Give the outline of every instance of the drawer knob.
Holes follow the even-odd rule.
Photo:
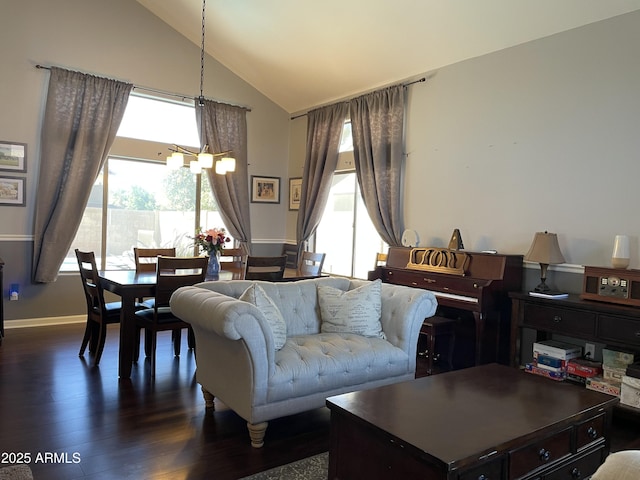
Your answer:
[[[558,323],[560,323],[562,320],[561,316],[557,315],[554,315],[553,320],[553,322]]]
[[[482,474],[478,476],[477,480],[491,480],[486,475]]]
[[[596,429],[592,426],[588,428],[587,433],[588,436],[593,439],[597,438],[598,434]]]
[[[581,479],[582,477],[580,470],[576,467],[574,467],[571,472],[571,477],[575,479]]]
[[[539,450],[539,457],[541,461],[548,462],[551,457],[550,451],[543,448]]]

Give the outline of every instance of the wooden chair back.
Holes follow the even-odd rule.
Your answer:
[[[386,265],[388,254],[384,253],[377,253],[375,262],[374,269],[378,267],[378,266],[382,266]]]
[[[83,252],[78,249],[74,249],[78,263],[80,275],[87,303],[88,314],[91,319],[95,321],[101,322],[103,317],[106,317],[106,304],[104,298],[104,292],[100,282],[94,252]]]
[[[321,275],[323,265],[326,255],[325,253],[320,253],[305,251],[302,254],[300,264],[298,270],[299,276],[317,276]]]
[[[221,253],[220,258],[221,268],[229,267],[238,268],[243,268],[243,259],[245,255],[242,248],[224,248]]]
[[[169,305],[169,300],[174,291],[180,287],[187,286],[205,281],[208,261],[208,257],[179,257],[157,256],[156,278],[155,309]]]
[[[137,273],[150,272],[155,272],[156,270],[157,257],[160,255],[172,257],[176,257],[176,248],[138,248],[134,247],[134,255],[136,270]]]
[[[286,254],[281,256],[273,257],[266,257],[248,256],[246,260],[245,274],[244,277],[247,280],[254,280],[277,281],[282,280],[284,274],[287,258]]]

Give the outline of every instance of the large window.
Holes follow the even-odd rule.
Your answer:
[[[327,253],[322,271],[333,274],[366,279],[369,271],[373,269],[377,252],[386,252],[387,247],[380,237],[370,219],[363,201],[353,166],[353,149],[350,122],[346,122],[343,131],[340,148],[339,172],[334,175],[328,201],[321,221],[315,235],[315,251]]]
[[[168,154],[167,145],[173,143],[198,148],[194,106],[131,95],[118,136],[137,140],[123,143],[127,155],[114,155],[109,157],[95,182],[76,237],[66,257],[62,270],[78,270],[74,249],[95,252],[99,269],[134,269],[133,247],[176,247],[178,256],[189,256],[195,254],[193,238],[197,227],[210,228],[224,226],[210,188],[206,175],[193,175],[188,168],[170,170],[165,165],[164,158]],[[157,152],[161,147],[164,151],[161,159],[141,158],[140,151]],[[151,143],[159,141],[163,144]]]

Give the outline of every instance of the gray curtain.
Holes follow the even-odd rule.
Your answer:
[[[391,246],[401,245],[401,238],[404,228],[402,197],[402,189],[404,165],[404,154],[403,150],[404,138],[405,87],[399,85],[361,96],[350,101],[350,111],[354,149],[354,159],[357,176],[366,208],[373,223],[383,240]]]
[[[202,146],[209,145],[209,152],[214,153],[230,151],[236,160],[236,170],[222,175],[215,174],[215,169],[207,170],[210,183],[223,220],[230,233],[240,244],[247,254],[251,254],[251,225],[250,221],[247,152],[247,139],[246,108],[205,100],[203,108],[199,106],[196,99],[196,118]],[[213,226],[203,226],[203,228],[213,228]]]
[[[70,248],[82,218],[92,187],[113,143],[127,104],[132,85],[117,81],[52,67],[49,82],[42,134],[39,176],[35,209],[33,266],[35,282],[52,283],[57,279],[59,269]]]
[[[300,207],[297,220],[298,258],[304,248],[304,244],[316,230],[323,214],[330,190],[332,178],[337,165],[340,140],[344,123],[348,115],[348,103],[341,102],[336,104],[314,110],[308,113],[306,156],[303,172]]]

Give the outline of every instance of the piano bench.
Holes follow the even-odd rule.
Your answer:
[[[418,360],[423,359],[426,363],[426,375],[430,375],[437,373],[434,368],[434,363],[439,363],[444,355],[447,365],[447,370],[453,370],[453,366],[452,362],[455,339],[455,328],[456,320],[436,315],[425,320],[422,325],[418,344]],[[448,340],[448,344],[443,356],[443,346],[441,341],[445,336]],[[416,377],[422,376],[417,370]],[[424,345],[421,351],[421,343]],[[422,343],[420,339],[425,339]]]

